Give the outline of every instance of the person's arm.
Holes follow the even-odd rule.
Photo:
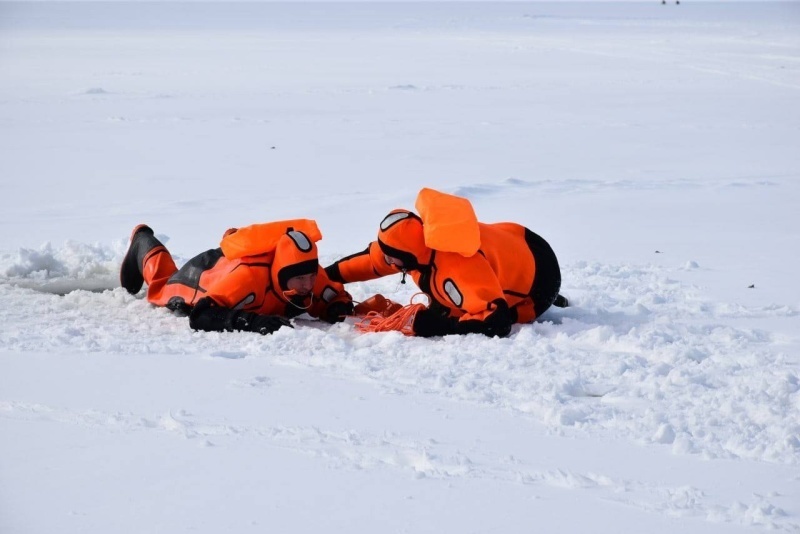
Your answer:
[[[346,316],[353,314],[354,307],[351,295],[346,291],[341,283],[330,280],[324,269],[320,266],[313,290],[313,302],[308,312],[312,317],[316,317],[332,324],[343,321]]]
[[[398,268],[393,265],[386,263],[383,253],[377,241],[374,241],[364,250],[341,259],[324,269],[331,282],[348,283],[369,280],[401,272]]]
[[[245,331],[259,333],[263,335],[270,334],[285,326],[292,327],[288,319],[273,315],[262,315],[251,312],[227,308],[218,304],[210,297],[205,297],[197,302],[189,316],[190,326],[193,330],[212,331]]]
[[[436,300],[447,306],[444,314],[441,306],[434,306],[417,314],[413,327],[417,336],[426,337],[457,334],[480,333],[490,337],[506,337],[510,332],[513,318],[496,275],[488,263],[480,254],[467,258],[452,254],[438,254],[437,259],[437,270],[430,287]],[[450,316],[449,309],[458,310],[462,313],[458,318]]]

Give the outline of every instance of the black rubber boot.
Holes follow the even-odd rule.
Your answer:
[[[555,299],[552,305],[556,307],[563,308],[569,307],[569,303],[567,298],[559,294],[558,294]]]
[[[130,246],[122,262],[120,270],[120,283],[128,292],[135,295],[140,291],[144,283],[142,272],[143,260],[148,253],[156,247],[163,247],[162,243],[154,237],[154,233],[152,229],[146,225],[142,224],[137,226],[132,233]]]

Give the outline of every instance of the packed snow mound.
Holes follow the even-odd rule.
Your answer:
[[[60,247],[55,247],[49,242],[45,243],[38,249],[21,248],[13,253],[0,253],[0,281],[24,287],[35,288],[42,291],[62,294],[78,289],[94,291],[112,288],[118,286],[118,275],[119,267],[126,243],[121,242],[110,245],[99,244],[88,244],[70,240]]]
[[[87,278],[105,275],[113,270],[113,264],[117,258],[118,252],[112,248],[98,244],[90,245],[73,241],[67,241],[63,247],[54,249],[51,243],[45,243],[38,250],[24,248],[20,248],[16,254],[2,254],[2,274],[7,278],[26,278],[47,279],[63,276],[72,276],[78,278]]]

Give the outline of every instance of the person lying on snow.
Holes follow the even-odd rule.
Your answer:
[[[539,317],[552,305],[567,307],[567,299],[560,295],[561,276],[558,261],[552,249],[545,240],[524,226],[508,222],[488,224],[478,222],[469,200],[426,188],[420,191],[416,203],[420,215],[404,209],[394,209],[380,223],[377,241],[371,242],[364,251],[345,257],[324,269],[331,280],[344,283],[368,280],[402,272],[404,283],[407,272],[429,298],[431,306],[416,313],[412,325],[414,335],[425,337],[473,333],[504,337],[508,335],[514,323],[528,323]]]
[[[130,246],[122,262],[120,273],[121,284],[130,294],[136,294],[147,283],[147,300],[152,304],[189,314],[191,329],[207,331],[247,331],[269,334],[285,326],[292,327],[289,319],[305,313],[334,324],[353,312],[352,298],[340,283],[331,281],[319,264],[315,242],[322,238],[314,220],[299,219],[252,225],[244,228],[228,230],[223,237],[220,248],[208,250],[190,260],[178,270],[171,255],[147,225],[139,225],[133,230]]]

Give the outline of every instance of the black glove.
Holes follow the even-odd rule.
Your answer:
[[[453,334],[460,334],[479,333],[491,337],[505,337],[509,335],[514,321],[505,300],[497,300],[493,302],[496,306],[495,311],[483,320],[472,320],[460,321],[455,318],[448,317],[446,308],[435,306],[417,313],[414,321],[413,328],[415,335],[422,337],[442,336]]]
[[[210,331],[219,331],[232,330],[228,324],[228,320],[231,310],[220,306],[210,298],[206,297],[198,301],[192,310],[189,316],[190,326],[193,330]]]
[[[327,322],[332,324],[340,322],[344,320],[345,316],[352,315],[354,311],[354,306],[352,302],[335,301],[329,304],[320,318]]]
[[[432,307],[420,311],[416,313],[412,327],[416,336],[425,337],[442,336],[452,334],[456,334],[457,319],[451,318],[444,314],[447,311],[440,308]]]
[[[234,324],[234,329],[248,331],[257,332],[263,335],[270,334],[285,326],[292,328],[294,327],[289,320],[283,317],[275,315],[263,315],[246,312],[241,312]]]
[[[495,311],[483,320],[473,320],[459,321],[456,326],[457,334],[480,333],[489,337],[505,337],[509,335],[511,331],[511,327],[516,321],[517,315],[517,311],[509,308],[506,302],[501,300],[496,300],[492,302],[496,305]]]
[[[220,306],[210,298],[206,297],[197,302],[190,315],[190,327],[195,330],[210,331],[247,331],[259,333],[263,335],[272,333],[283,326],[293,327],[287,319],[279,316],[269,315],[263,315],[231,309]]]

